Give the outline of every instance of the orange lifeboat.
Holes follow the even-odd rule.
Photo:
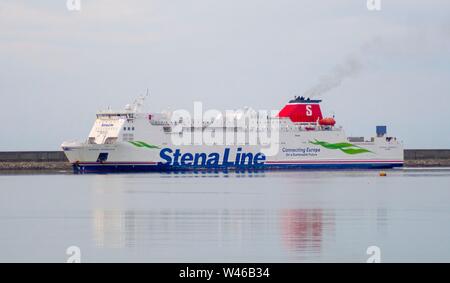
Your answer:
[[[326,118],[320,119],[319,121],[319,125],[324,126],[334,126],[336,123],[335,119],[330,117],[328,117]]]

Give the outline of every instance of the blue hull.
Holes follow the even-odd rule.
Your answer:
[[[73,164],[74,172],[79,173],[122,173],[145,172],[158,172],[181,171],[209,171],[213,172],[218,171],[255,171],[278,170],[324,170],[355,169],[389,169],[397,167],[402,167],[403,163],[354,163],[332,164],[328,164],[323,164],[267,164],[255,166],[242,166],[238,167],[224,166],[178,166],[156,165],[134,165],[112,164],[91,164],[87,165],[77,164]]]

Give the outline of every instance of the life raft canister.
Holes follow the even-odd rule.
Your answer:
[[[319,121],[319,125],[326,126],[334,126],[336,123],[335,119],[330,117],[328,117],[326,118],[320,119]]]

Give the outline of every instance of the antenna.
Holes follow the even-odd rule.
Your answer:
[[[149,97],[149,90],[147,87],[146,94],[144,95],[142,95],[135,99],[132,105],[132,111],[135,112],[140,112],[141,108],[143,105],[146,98]]]

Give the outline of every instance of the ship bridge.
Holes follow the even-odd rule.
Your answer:
[[[120,112],[105,111],[97,113],[96,117],[97,117],[91,130],[88,137],[88,144],[114,144],[117,140],[119,136],[121,130],[124,124],[129,120],[134,118],[132,113]]]

